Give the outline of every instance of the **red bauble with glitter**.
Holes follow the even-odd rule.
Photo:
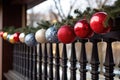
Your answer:
[[[13,38],[15,42],[19,42],[19,37],[20,33],[18,32],[17,32],[13,34]]]
[[[71,43],[75,40],[76,36],[74,32],[74,30],[71,26],[67,25],[63,25],[65,26],[61,26],[61,27],[58,31],[57,35],[60,42],[67,44],[67,43]]]
[[[93,15],[90,20],[90,24],[91,28],[95,33],[100,33],[98,34],[105,33],[109,32],[112,26],[112,22],[109,20],[108,20],[107,19],[108,15],[107,14],[106,12],[98,12],[94,14]],[[107,26],[105,23],[106,23],[106,20],[109,22],[107,22]]]
[[[75,24],[74,29],[76,35],[81,38],[88,38],[92,36],[93,32],[91,28],[90,27],[89,22],[88,24],[87,20],[83,19],[79,21]]]

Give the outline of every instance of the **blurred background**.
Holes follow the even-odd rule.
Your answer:
[[[37,26],[37,22],[41,22],[41,20],[45,20],[52,21],[56,20],[59,21],[62,19],[64,19],[69,15],[71,15],[75,17],[76,15],[75,13],[74,15],[74,10],[77,9],[82,12],[88,7],[92,9],[94,8],[99,9],[100,9],[105,5],[112,5],[110,6],[114,5],[114,4],[116,0],[46,0],[45,2],[41,3],[38,5],[34,7],[27,10],[27,25],[36,27]]]

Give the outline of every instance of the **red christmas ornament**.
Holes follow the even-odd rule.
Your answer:
[[[57,35],[58,35],[59,42],[60,40],[61,42],[66,44],[69,43],[73,42],[75,40],[76,36],[74,32],[74,29],[68,25],[63,25],[65,26],[61,26],[60,30],[59,28]]]
[[[109,32],[112,26],[112,24],[109,20],[108,22],[108,25],[106,27],[105,22],[107,18],[107,13],[105,12],[98,12],[94,14],[91,19],[90,22],[91,29],[96,33],[105,33]]]
[[[79,21],[75,24],[74,29],[75,33],[78,37],[83,38],[88,38],[92,36],[93,32],[90,27],[89,22],[88,24],[87,20],[84,19]]]
[[[17,32],[13,34],[13,38],[15,42],[19,42],[19,34],[21,33]]]
[[[1,31],[0,30],[0,35],[3,39],[3,33],[5,32]]]

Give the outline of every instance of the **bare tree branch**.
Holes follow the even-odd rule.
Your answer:
[[[62,16],[58,6],[57,7],[57,3],[56,0],[53,0],[55,4],[55,6],[58,12],[58,16],[59,15],[62,20],[63,18],[63,16]]]
[[[100,0],[96,0],[97,7],[100,8]]]
[[[65,18],[65,15],[62,8],[61,4],[61,0],[58,0],[59,3],[58,3],[60,7],[59,8],[63,17]]]
[[[90,8],[91,6],[92,8],[90,1],[91,0],[86,0]]]
[[[70,15],[72,10],[73,10],[74,6],[77,1],[78,0],[74,0],[74,2],[70,5],[70,9],[67,16],[69,16]]]
[[[103,2],[101,7],[102,7],[110,0],[104,0],[104,2]]]
[[[102,0],[96,0],[97,7],[100,9],[106,4],[108,0],[104,0],[102,3]]]
[[[59,21],[58,17],[61,17],[55,13],[51,8],[50,11],[50,12],[54,17],[57,21]]]
[[[102,5],[102,0],[99,0],[99,9],[101,9]]]

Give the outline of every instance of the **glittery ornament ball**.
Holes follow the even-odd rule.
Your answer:
[[[11,34],[8,34],[7,37],[7,41],[9,41]]]
[[[51,27],[49,28],[48,28],[45,34],[46,40],[49,42],[58,42],[57,33],[57,29],[55,27]]]
[[[42,29],[38,30],[35,34],[35,38],[37,42],[41,43],[45,43],[46,41],[45,32],[47,31],[45,29]]]
[[[30,47],[35,46],[37,45],[37,44],[34,34],[35,33],[29,33],[31,34],[27,34],[25,37],[25,44],[28,46],[32,46]]]
[[[25,39],[25,33],[20,33],[19,38],[20,42],[24,43]]]
[[[3,35],[3,39],[6,40],[7,38],[8,33],[6,32],[4,32]]]
[[[15,43],[14,36],[12,34],[9,39],[9,42],[13,44]]]

